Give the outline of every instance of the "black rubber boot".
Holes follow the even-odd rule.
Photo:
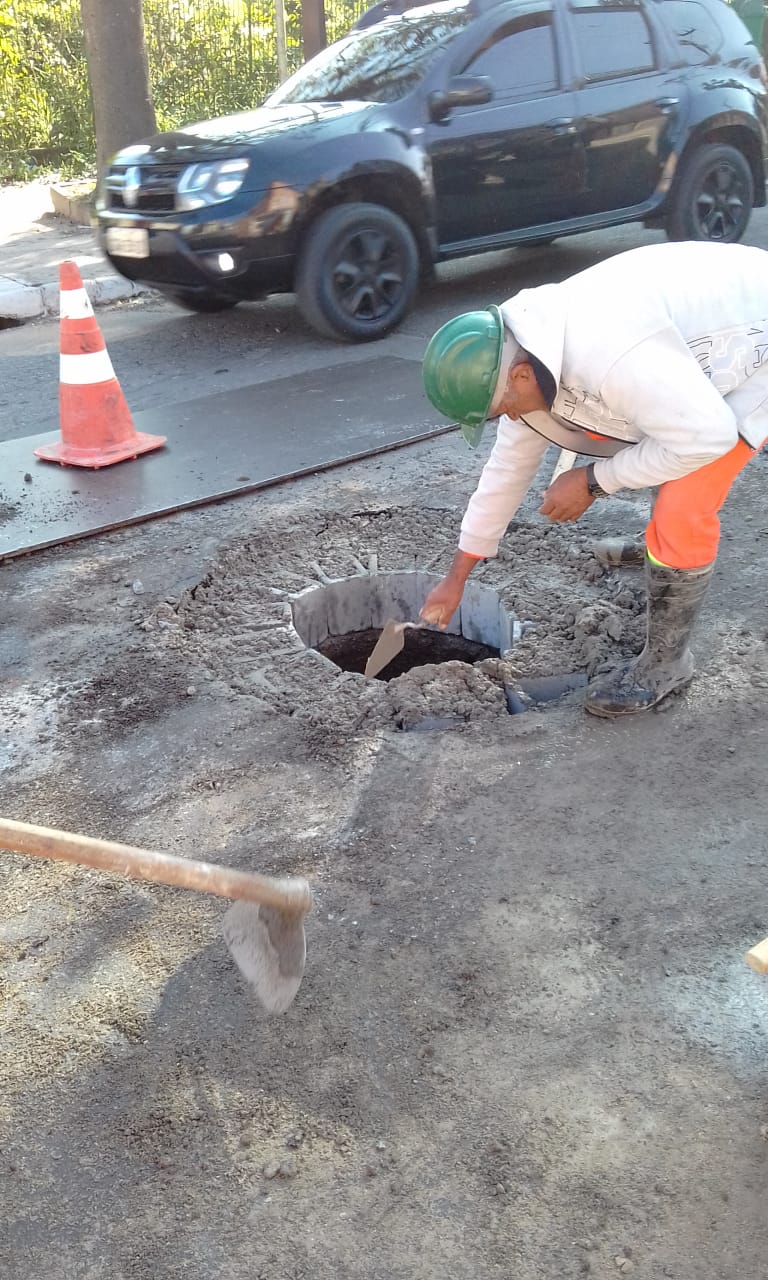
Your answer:
[[[590,549],[599,562],[609,567],[643,567],[645,560],[645,549],[644,542],[618,539],[602,539],[591,545]]]
[[[693,676],[695,664],[688,643],[710,581],[713,565],[691,570],[667,568],[656,564],[646,558],[647,610],[647,637],[645,646],[638,658],[611,674],[596,680],[587,691],[584,709],[595,715],[612,718],[647,711],[669,694],[685,685]]]

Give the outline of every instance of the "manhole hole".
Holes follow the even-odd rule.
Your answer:
[[[303,643],[346,672],[362,673],[385,623],[390,619],[401,622],[415,621],[429,591],[441,580],[438,576],[421,572],[361,575],[309,588],[292,599],[293,624]],[[513,646],[513,622],[494,589],[480,584],[468,583],[460,609],[446,632],[416,627],[406,629],[403,649],[377,677],[387,682],[419,666],[457,661],[470,664],[499,655]]]
[[[406,673],[414,667],[451,661],[460,661],[472,664],[483,659],[499,656],[499,650],[483,644],[467,640],[462,636],[449,635],[439,631],[410,627],[405,633],[403,650],[375,678],[388,681]],[[330,636],[318,646],[318,651],[343,670],[363,674],[367,660],[381,634],[379,628],[352,632],[343,636]]]

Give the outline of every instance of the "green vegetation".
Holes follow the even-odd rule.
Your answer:
[[[0,180],[23,179],[38,172],[55,170],[67,176],[86,172],[94,166],[95,142],[79,0],[0,0]],[[259,103],[278,82],[273,6],[263,0],[144,0],[144,18],[151,82],[158,125],[161,130],[233,111]],[[334,0],[326,9],[329,41],[344,33],[366,5],[362,0]],[[286,0],[287,49],[290,70],[301,62],[300,0]]]
[[[8,0],[0,0],[0,177],[21,178],[29,172],[30,165],[52,167],[65,159],[87,161],[93,154],[92,120],[78,0],[25,0],[21,4]]]

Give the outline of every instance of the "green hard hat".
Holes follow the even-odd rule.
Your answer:
[[[443,325],[430,340],[423,360],[423,376],[426,393],[432,403],[441,413],[459,423],[466,442],[473,448],[479,444],[493,398],[502,360],[504,329],[502,317],[498,307],[492,305],[486,309],[461,314]]]

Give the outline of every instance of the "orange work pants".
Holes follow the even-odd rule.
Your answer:
[[[719,512],[737,475],[757,452],[740,439],[735,447],[722,457],[682,478],[664,483],[659,487],[650,522],[646,530],[646,549],[652,559],[666,567],[684,569],[700,568],[711,564],[717,556],[720,532]]]

